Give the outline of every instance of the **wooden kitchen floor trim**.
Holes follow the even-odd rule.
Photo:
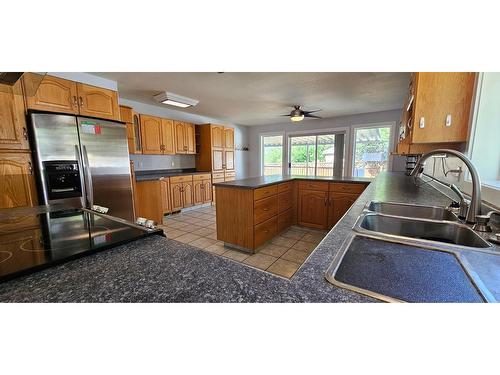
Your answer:
[[[279,234],[257,249],[255,254],[248,253],[224,246],[223,242],[217,240],[216,227],[216,208],[212,206],[195,209],[167,216],[160,227],[164,230],[167,238],[190,245],[201,250],[209,252],[215,255],[224,257],[236,262],[288,279],[292,277],[323,238],[328,232],[293,226]]]

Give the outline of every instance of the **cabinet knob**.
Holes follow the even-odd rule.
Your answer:
[[[29,174],[32,175],[33,173],[33,169],[32,164],[29,160],[28,162],[28,166]]]
[[[84,105],[83,99],[80,95],[79,99],[80,107],[83,107]]]
[[[76,107],[78,107],[78,103],[77,98],[76,96],[71,97],[73,98],[73,105]]]
[[[23,136],[25,139],[26,140],[28,140],[27,130],[26,127],[24,127],[22,128]]]
[[[425,128],[425,118],[423,117],[421,117],[419,123],[419,128]]]

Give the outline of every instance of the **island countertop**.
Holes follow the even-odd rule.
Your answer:
[[[358,183],[367,184],[373,181],[373,179],[361,177],[335,177],[313,176],[282,175],[271,175],[269,176],[262,176],[226,182],[214,183],[213,185],[217,187],[231,187],[249,189],[254,189],[293,180],[311,180],[331,182],[335,182]]]
[[[434,205],[447,205],[452,201],[429,185],[415,186],[410,178],[401,173],[385,172],[377,177],[364,191],[350,209],[327,235],[290,280],[282,278],[198,249],[176,241],[160,237],[151,237],[136,241],[26,276],[0,284],[0,302],[376,302],[377,300],[330,284],[325,278],[326,271],[345,240],[353,235],[353,225],[368,201],[375,200],[406,202]],[[476,252],[468,261],[478,263],[484,262],[487,268],[495,261],[500,268],[498,256],[492,255],[488,258]],[[500,284],[491,292],[500,297]],[[492,272],[491,277],[498,277]]]

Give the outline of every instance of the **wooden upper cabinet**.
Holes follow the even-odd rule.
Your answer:
[[[31,207],[37,205],[36,191],[36,187],[33,175],[33,168],[30,154],[26,153],[0,153],[0,208]]]
[[[152,116],[144,115],[140,115],[142,150],[144,154],[162,154],[162,142],[161,135],[162,119]]]
[[[16,90],[12,92],[3,92],[0,87],[0,150],[4,149],[17,150],[29,150],[29,145],[27,133],[26,122],[24,111],[24,100],[22,94]],[[20,81],[14,87],[17,85],[20,86]]]
[[[163,145],[162,149],[164,154],[175,154],[175,150],[174,129],[174,121],[169,119],[161,119],[161,133],[162,145]]]
[[[229,171],[233,171],[235,169],[234,160],[234,151],[232,150],[226,150],[228,149],[224,150],[224,168]]]
[[[232,128],[224,128],[224,146],[225,148],[234,149],[234,129]]]
[[[224,161],[223,163],[224,157],[224,150],[214,149],[212,151],[212,170],[215,171],[223,171],[224,169]]]
[[[114,120],[120,120],[120,115],[118,103],[118,95],[116,91],[92,86],[80,83],[78,83],[77,86],[78,96],[80,111],[80,115],[85,116],[89,116]]]
[[[179,121],[174,121],[175,149],[175,153],[178,154],[182,154],[186,153],[186,149],[185,138],[186,140],[185,133],[185,127],[183,122]]]
[[[326,229],[328,224],[328,191],[310,190],[299,190],[298,200],[298,223],[303,226],[321,229]]]
[[[45,76],[41,82],[34,96],[28,96],[26,100],[28,108],[32,109],[64,113],[75,114],[79,114],[79,107],[77,87],[77,83],[73,81],[51,76]]]
[[[196,152],[196,142],[195,137],[196,139],[195,130],[195,125],[191,123],[184,123],[185,129],[185,139],[186,153],[189,154],[195,154]]]
[[[215,125],[211,125],[211,133],[212,147],[215,148],[223,148],[224,146],[224,128],[223,126]]]
[[[126,123],[132,123],[133,121],[133,108],[128,106],[121,105],[119,106],[120,112],[120,120]]]

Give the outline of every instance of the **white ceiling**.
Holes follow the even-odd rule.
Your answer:
[[[158,106],[165,106],[154,101],[153,95],[164,90],[199,100],[199,104],[192,108],[178,110],[213,118],[239,125],[265,125],[288,121],[281,114],[290,113],[292,105],[299,104],[306,110],[322,109],[316,114],[324,118],[396,109],[401,108],[409,79],[409,73],[235,73],[227,72],[222,74],[211,73],[110,72],[112,73],[91,73],[96,75],[117,81],[120,97]],[[169,110],[177,107],[166,106]]]

